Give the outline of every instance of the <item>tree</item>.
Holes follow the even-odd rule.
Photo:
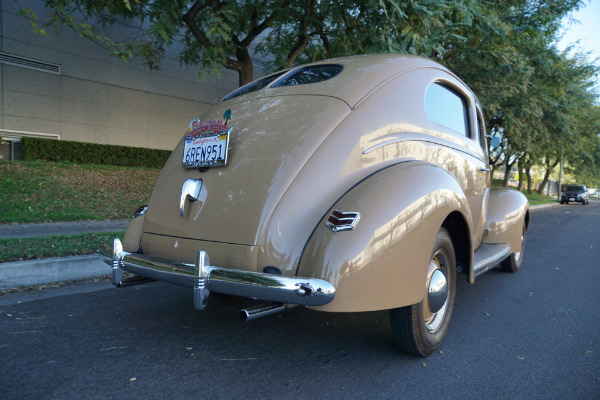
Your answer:
[[[426,55],[434,57],[444,53],[459,29],[471,24],[478,9],[475,0],[453,1],[441,0],[417,1],[381,0],[377,2],[362,0],[252,0],[242,1],[220,0],[151,0],[143,2],[138,0],[124,0],[108,2],[100,0],[45,0],[51,16],[42,26],[63,24],[106,48],[113,54],[125,59],[134,56],[141,56],[151,68],[157,68],[168,47],[176,43],[181,47],[180,59],[184,64],[200,66],[202,70],[218,73],[222,67],[238,72],[240,86],[253,80],[252,53],[257,52],[272,60],[271,67],[277,69],[313,60],[345,55],[378,52],[397,52]],[[122,20],[139,21],[140,34],[130,38],[116,38],[107,36],[101,29]],[[34,29],[43,34],[44,30],[38,26],[38,19],[32,10],[24,9],[19,13],[28,18]]]
[[[478,95],[483,108],[487,131],[502,136],[503,147],[491,152],[494,164],[504,163],[505,169],[505,186],[513,164],[518,163],[526,168],[542,161],[546,156],[544,148],[553,148],[557,140],[549,140],[550,129],[557,130],[548,123],[547,109],[561,109],[554,97],[564,83],[559,74],[557,65],[563,62],[552,44],[563,17],[583,3],[579,0],[563,1],[552,0],[548,1],[534,0],[528,1],[505,0],[494,2],[481,2],[482,14],[491,20],[492,24],[473,24],[476,28],[462,34],[467,40],[456,42],[450,51],[443,57],[442,62],[458,72]]]

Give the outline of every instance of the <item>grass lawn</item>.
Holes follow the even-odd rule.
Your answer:
[[[544,196],[536,192],[531,192],[533,193],[528,195],[527,190],[523,190],[523,194],[528,198],[530,205],[534,205],[552,203],[558,202],[557,201],[556,197],[550,197]]]
[[[557,202],[556,197],[552,197],[544,196],[536,192],[528,193],[526,189],[523,189],[522,192],[528,199],[530,205],[544,204],[549,203]],[[498,188],[502,187],[502,179],[493,179],[492,184],[492,188]],[[510,188],[516,190],[516,188]]]
[[[139,205],[147,204],[153,187],[160,173],[160,169],[133,168],[53,162],[31,161],[0,161],[0,223],[35,223],[92,220],[128,219]]]
[[[90,233],[75,235],[56,235],[44,237],[22,238],[10,238],[0,239],[0,262],[7,262],[20,261],[43,258],[77,255],[93,254],[104,243],[111,243],[115,237],[123,239],[124,230],[115,232]]]
[[[96,220],[128,219],[140,205],[147,204],[153,187],[160,173],[159,169],[121,167],[54,162],[30,161],[0,161],[0,224],[13,223],[33,223]],[[95,253],[102,243],[111,243],[114,237],[122,238],[124,232],[106,232],[75,235],[57,235],[45,237],[0,239],[0,262],[6,262]]]

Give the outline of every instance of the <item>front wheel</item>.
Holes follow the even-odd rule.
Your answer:
[[[447,331],[453,309],[455,294],[456,264],[455,254],[450,236],[446,229],[441,228],[436,237],[427,274],[426,284],[424,288],[424,300],[417,304],[390,310],[390,319],[392,335],[396,344],[400,350],[408,354],[419,356],[427,356],[431,354],[440,346]]]

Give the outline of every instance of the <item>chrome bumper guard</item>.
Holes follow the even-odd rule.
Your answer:
[[[122,285],[123,270],[148,278],[194,288],[194,307],[199,310],[204,309],[209,295],[211,291],[231,295],[257,299],[279,303],[285,303],[309,306],[319,306],[327,304],[333,300],[335,293],[335,288],[328,282],[320,279],[289,276],[246,271],[211,266],[207,252],[199,250],[195,264],[182,263],[124,251],[121,241],[115,237],[112,250],[105,244],[99,253],[111,260],[104,260],[108,265],[112,266],[112,283],[118,287]]]

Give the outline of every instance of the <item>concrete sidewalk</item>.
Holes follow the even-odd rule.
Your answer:
[[[66,234],[75,234],[125,230],[129,220],[115,220],[113,221],[93,221],[71,222],[32,224],[10,224],[0,225],[0,238],[21,237],[36,237]]]

